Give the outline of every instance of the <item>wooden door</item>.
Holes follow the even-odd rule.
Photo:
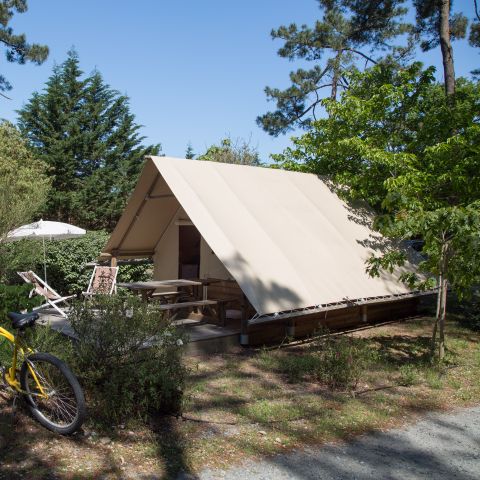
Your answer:
[[[200,248],[201,236],[195,226],[179,226],[179,270],[178,274],[180,278],[186,279],[199,278],[200,268]]]

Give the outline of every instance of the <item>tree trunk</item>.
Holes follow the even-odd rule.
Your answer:
[[[445,338],[444,333],[446,314],[446,304],[447,300],[448,284],[447,280],[443,277],[442,294],[440,306],[440,315],[438,319],[439,331],[438,354],[440,361],[443,360],[445,352]]]
[[[342,50],[338,50],[333,62],[333,66],[332,71],[333,69],[332,84],[331,94],[330,96],[331,100],[336,100],[338,87],[341,77],[341,62]]]
[[[446,274],[448,255],[448,243],[443,243],[441,250],[441,257],[439,263],[438,290],[437,297],[437,305],[435,321],[433,327],[431,343],[431,356],[433,358],[437,349],[437,329],[439,333],[438,348],[438,359],[443,361],[445,350],[445,336],[444,332],[446,315],[446,306],[448,287],[448,281],[445,275]]]
[[[440,8],[440,20],[439,29],[440,43],[442,55],[444,74],[445,90],[448,100],[452,102],[455,91],[455,77],[452,45],[451,44],[449,19],[450,21],[450,0],[442,0]]]
[[[442,299],[441,290],[443,282],[443,278],[442,274],[440,274],[437,281],[438,285],[437,298],[437,303],[436,314],[432,332],[431,342],[430,349],[431,358],[433,359],[435,355],[436,347],[436,340],[441,308],[441,297]]]

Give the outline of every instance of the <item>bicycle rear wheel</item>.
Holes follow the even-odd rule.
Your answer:
[[[31,355],[23,362],[20,374],[20,382],[26,398],[29,409],[36,420],[49,430],[65,435],[71,434],[80,428],[85,418],[86,410],[84,395],[77,379],[64,362],[48,353],[36,353]],[[35,378],[36,376],[43,390],[44,396],[40,390]],[[31,373],[33,369],[35,376]]]

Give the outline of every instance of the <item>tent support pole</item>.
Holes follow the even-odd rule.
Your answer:
[[[362,305],[361,310],[361,319],[363,323],[367,323],[368,319],[367,309],[367,305]]]
[[[243,295],[242,310],[241,327],[240,340],[240,344],[243,346],[248,346],[249,344],[248,326],[247,309],[247,301],[245,295]]]
[[[290,319],[288,323],[286,329],[286,333],[287,337],[295,337],[295,321],[294,319]]]

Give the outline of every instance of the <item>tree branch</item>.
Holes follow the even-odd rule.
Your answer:
[[[374,64],[377,64],[378,62],[374,60],[370,57],[362,52],[352,48],[344,48],[344,50],[350,51],[359,55],[366,59],[368,61],[369,61]]]
[[[477,0],[474,0],[474,7],[475,13],[476,15],[478,20],[480,21],[480,13],[479,15]]]
[[[0,42],[4,43],[7,46],[20,52],[24,55],[28,54],[27,53],[27,50],[26,52],[25,48],[7,41],[6,39],[0,38]]]
[[[320,99],[318,93],[318,89],[317,89],[315,90],[314,90],[316,97],[316,102],[314,102],[312,112],[313,116],[315,121],[317,121],[316,114],[316,107],[320,101]]]

